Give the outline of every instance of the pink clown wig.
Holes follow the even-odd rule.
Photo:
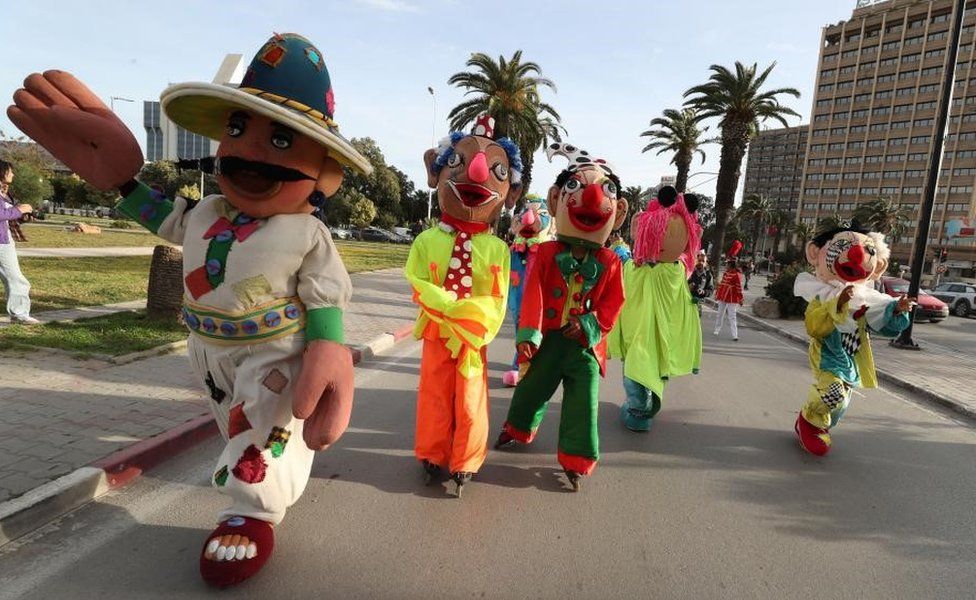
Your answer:
[[[696,256],[700,248],[702,229],[698,222],[697,214],[688,211],[682,194],[678,194],[677,200],[670,207],[663,207],[656,198],[650,202],[647,209],[634,217],[636,223],[633,228],[634,243],[633,258],[639,264],[657,262],[668,223],[672,216],[677,215],[683,219],[688,235],[688,243],[679,259],[685,264],[687,275],[694,270]]]

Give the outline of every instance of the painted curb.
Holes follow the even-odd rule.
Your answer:
[[[952,399],[926,388],[917,385],[884,368],[876,366],[876,370],[879,380],[902,389],[930,404],[938,405],[973,423],[976,423],[976,409],[964,405]],[[772,332],[786,339],[805,347],[809,344],[808,338],[777,326],[761,318],[743,311],[738,313],[739,318],[766,331]],[[714,303],[709,299],[708,304],[714,307]]]
[[[29,533],[57,518],[88,503],[109,491],[129,484],[149,469],[216,435],[218,428],[213,416],[208,414],[195,418],[176,427],[131,445],[57,479],[35,488],[16,498],[0,503],[0,546]],[[350,346],[354,366],[388,349],[409,336],[413,329],[413,323],[378,336],[362,346]]]

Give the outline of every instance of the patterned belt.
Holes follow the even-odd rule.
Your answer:
[[[232,313],[220,311],[208,306],[195,304],[184,299],[183,318],[186,326],[194,333],[210,341],[225,344],[253,344],[268,341],[299,332],[304,329],[306,320],[306,309],[298,297],[276,299],[243,312]]]

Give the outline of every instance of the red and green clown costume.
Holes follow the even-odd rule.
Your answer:
[[[618,180],[607,162],[568,144],[553,144],[546,153],[563,155],[570,159],[570,167],[562,173],[549,193],[549,208],[556,218],[557,239],[538,245],[535,260],[524,286],[516,342],[519,347],[535,349],[528,359],[528,368],[516,387],[497,447],[502,448],[518,443],[530,444],[535,438],[550,399],[562,383],[563,389],[557,458],[576,491],[581,476],[592,474],[599,459],[598,412],[600,379],[606,373],[607,335],[614,326],[624,302],[624,294],[621,262],[615,252],[603,246],[612,227],[619,226],[626,211],[626,202],[617,199]]]

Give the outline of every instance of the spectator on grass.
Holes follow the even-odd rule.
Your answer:
[[[33,213],[33,208],[28,204],[16,204],[9,191],[9,187],[14,177],[13,165],[0,159],[0,279],[3,283],[7,298],[7,311],[12,322],[22,324],[38,324],[38,320],[30,316],[30,301],[29,296],[30,284],[21,271],[15,247],[15,234],[10,231],[13,223],[16,234],[21,232],[15,223],[24,216]],[[22,233],[18,236],[23,240]]]

